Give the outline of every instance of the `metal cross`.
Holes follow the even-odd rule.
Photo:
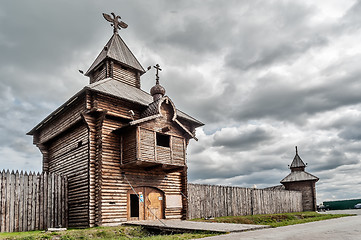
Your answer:
[[[128,25],[124,22],[119,20],[122,18],[120,16],[116,16],[112,11],[111,15],[113,16],[111,16],[107,14],[103,13],[103,17],[108,21],[111,22],[111,27],[112,25],[114,29],[113,30],[114,33],[118,33],[118,29],[124,28],[124,29],[128,27]]]
[[[156,70],[156,84],[159,84],[159,71],[162,71],[162,69],[161,69],[159,64],[155,64],[157,65],[153,66]]]

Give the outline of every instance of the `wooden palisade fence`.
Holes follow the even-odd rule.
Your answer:
[[[43,174],[16,172],[16,173],[3,170],[0,174],[0,232],[11,232],[37,230],[41,230],[54,227],[67,227],[67,178],[63,176],[55,174],[41,173]]]
[[[292,212],[299,212],[303,211],[302,204],[302,193],[297,191],[275,190],[266,190],[247,188],[211,185],[193,184],[188,184],[188,219],[209,217],[232,216],[279,213]]]

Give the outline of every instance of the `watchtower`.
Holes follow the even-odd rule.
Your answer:
[[[281,180],[281,182],[285,187],[286,190],[294,190],[302,192],[302,196],[303,210],[306,211],[316,211],[317,208],[316,203],[316,193],[315,184],[319,179],[319,178],[305,171],[306,164],[302,160],[298,154],[298,150],[296,145],[296,154],[290,166],[291,172],[288,176]]]
[[[170,97],[165,95],[165,90],[159,83],[160,65],[153,66],[157,69],[156,83],[150,94],[140,89],[140,77],[146,72],[117,32],[128,26],[112,13],[112,15],[102,14],[114,27],[113,35],[85,74],[90,78],[90,84],[86,86],[32,129],[28,134],[33,136],[33,141],[43,154],[43,171],[61,173],[68,176],[69,196],[69,227],[85,227],[99,225],[115,225],[128,220],[165,219],[185,219],[187,212],[187,174],[186,149],[190,139],[195,138],[195,128],[204,124],[176,108]]]

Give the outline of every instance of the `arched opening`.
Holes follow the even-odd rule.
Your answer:
[[[148,187],[144,186],[145,187],[137,187],[128,191],[127,198],[127,204],[128,220],[147,220],[164,219],[164,192],[156,188],[152,187]]]

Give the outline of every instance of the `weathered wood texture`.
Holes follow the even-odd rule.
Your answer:
[[[185,166],[186,141],[182,135],[183,134],[176,125],[168,121],[164,118],[160,118],[142,124],[138,129],[131,129],[123,134],[121,139],[122,145],[122,163],[124,164],[139,160],[141,161],[174,165]],[[163,134],[169,136],[169,147],[158,146],[156,140],[156,134],[163,128],[167,128],[170,130]]]
[[[102,205],[101,212],[101,225],[107,225],[118,224],[127,220],[127,193],[132,190],[131,185],[133,188],[140,187],[155,187],[163,192],[166,198],[172,195],[178,196],[182,199],[181,193],[182,189],[182,180],[184,177],[184,173],[177,172],[168,174],[162,174],[158,172],[137,170],[138,169],[128,169],[124,176],[115,172],[115,170],[112,175],[110,172],[103,172],[102,197],[101,201]],[[177,206],[167,206],[164,211],[166,219],[180,219],[185,218],[182,204]],[[107,161],[103,161],[103,166],[108,167],[110,163]]]
[[[55,139],[48,143],[49,154],[48,171],[51,173],[57,173],[65,175],[68,177],[69,203],[69,226],[74,227],[87,227],[89,223],[89,153],[88,128],[83,124],[77,124],[68,131],[64,132]]]
[[[245,215],[268,214],[290,212],[299,212],[303,211],[302,204],[302,193],[297,191],[292,191],[266,190],[247,188],[214,185],[188,184],[188,219],[208,217],[235,216]]]
[[[93,83],[101,80],[106,78],[107,77],[106,75],[107,73],[106,64],[104,63],[102,64],[94,70],[92,74],[90,76],[90,83]]]
[[[118,116],[127,119],[132,120],[132,117],[130,113],[129,110],[133,111],[135,115],[133,117],[135,119],[139,119],[140,117],[140,112],[137,106],[135,106],[129,102],[124,100],[113,98],[112,97],[100,94],[93,94],[93,99],[94,99],[91,105],[90,106],[97,109],[102,110],[106,110],[108,115]]]
[[[288,190],[299,191],[302,193],[303,201],[303,207],[304,211],[316,211],[317,209],[315,182],[316,181],[296,181],[298,182],[294,182],[284,183],[286,189]]]
[[[114,79],[127,84],[134,87],[139,88],[140,88],[140,80],[139,73],[136,71],[126,67],[114,62],[115,61],[107,61],[103,63],[98,67],[96,69],[90,76],[90,83],[93,83],[110,77]]]
[[[0,232],[13,232],[24,231],[41,230],[54,227],[68,227],[67,191],[67,178],[61,175],[42,173],[43,174],[30,173],[8,172],[2,171],[0,174]]]
[[[130,69],[123,66],[119,64],[115,63],[113,65],[113,75],[112,77],[116,80],[120,81],[134,87],[139,88],[140,88],[140,80],[135,71],[130,70]]]
[[[185,182],[186,173],[182,172],[169,173],[167,174],[158,169],[143,169],[136,167],[124,170],[121,169],[121,163],[127,163],[132,160],[136,160],[137,129],[133,129],[120,135],[113,133],[114,130],[122,126],[122,122],[116,119],[105,117],[98,132],[99,140],[102,144],[101,151],[101,158],[98,157],[98,164],[101,164],[99,175],[101,179],[101,187],[98,194],[97,203],[99,206],[99,216],[97,224],[102,225],[109,225],[118,224],[127,220],[127,194],[131,187],[129,183],[134,187],[154,187],[164,192],[165,196],[174,195],[180,196],[183,190],[182,183]],[[166,218],[185,218],[185,213],[182,206],[166,207],[164,211]],[[120,144],[123,140],[125,142],[122,148],[127,149],[121,154]],[[150,136],[154,144],[154,131]],[[121,174],[124,171],[125,176]]]
[[[57,110],[59,114],[55,114],[52,118],[47,121],[48,124],[41,128],[34,139],[36,143],[43,143],[49,140],[59,134],[65,131],[70,127],[77,122],[81,120],[81,116],[80,113],[85,110],[84,98],[79,97]]]

